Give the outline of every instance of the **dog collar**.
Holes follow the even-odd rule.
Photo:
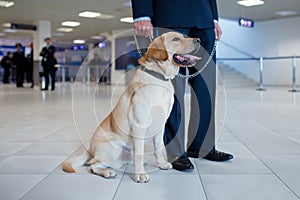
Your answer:
[[[164,81],[168,81],[171,79],[167,79],[161,74],[152,70],[147,69],[145,66],[141,65],[140,68],[141,70],[147,73],[160,80]]]

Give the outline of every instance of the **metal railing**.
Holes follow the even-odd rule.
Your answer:
[[[261,91],[265,91],[266,89],[264,86],[263,76],[264,66],[264,61],[267,60],[283,60],[292,59],[292,89],[288,91],[293,92],[298,92],[297,88],[296,71],[296,59],[299,59],[300,57],[300,56],[293,55],[295,56],[290,56],[272,57],[252,57],[252,54],[250,58],[217,58],[217,61],[254,61],[259,61],[259,87],[257,90]],[[248,54],[247,56],[249,56]]]

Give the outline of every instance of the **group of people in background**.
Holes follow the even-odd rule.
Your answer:
[[[18,43],[14,46],[16,47],[16,51],[12,53],[11,52],[7,52],[6,56],[3,57],[1,61],[1,66],[3,69],[3,83],[6,84],[10,83],[11,81],[16,83],[16,87],[20,88],[24,86],[24,79],[27,83],[31,83],[31,88],[35,87],[34,86],[34,71],[33,48],[33,43],[30,43],[29,48],[30,46],[31,50],[29,54],[25,56],[21,43]],[[51,38],[48,37],[44,39],[46,46],[41,49],[40,55],[42,58],[41,65],[41,69],[39,70],[40,80],[43,76],[45,80],[44,88],[41,88],[42,91],[49,90],[49,75],[51,78],[51,90],[55,90],[55,80],[56,72],[57,68],[54,66],[58,63],[55,57],[55,53],[56,49],[51,43]]]
[[[26,74],[26,81],[30,83],[32,88],[34,86],[33,79],[33,45],[34,44],[30,43],[31,51],[26,57],[22,49],[22,43],[18,43],[14,46],[16,47],[16,51],[12,53],[11,52],[7,52],[6,56],[3,57],[1,61],[1,65],[3,69],[3,83],[6,84],[10,83],[10,79],[14,82],[15,82],[17,87],[24,87],[23,85]]]

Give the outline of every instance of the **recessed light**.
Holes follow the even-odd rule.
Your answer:
[[[284,11],[280,11],[276,12],[277,15],[284,16],[288,16],[295,15],[298,13],[296,11],[286,10],[282,10]]]
[[[123,17],[125,18],[121,18],[120,21],[122,22],[129,23],[133,23],[134,21],[132,17]]]
[[[14,5],[14,2],[10,1],[0,1],[0,7],[6,7],[6,8],[10,7]]]
[[[85,40],[77,39],[78,40],[74,40],[73,43],[78,44],[84,44],[85,42]]]
[[[65,26],[76,27],[80,25],[80,22],[72,21],[65,21],[60,24],[63,26]]]
[[[5,36],[5,33],[0,33],[0,37]]]
[[[89,11],[85,11],[83,12],[82,12],[78,14],[80,17],[95,18],[100,16],[101,14],[101,13]]]
[[[260,5],[264,4],[264,1],[262,0],[244,0],[236,2],[239,4],[247,7]]]
[[[73,30],[73,28],[69,28],[61,27],[62,28],[57,28],[57,31],[62,32],[72,32]]]

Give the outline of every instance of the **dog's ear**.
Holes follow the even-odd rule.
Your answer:
[[[142,64],[146,62],[147,61],[164,61],[168,60],[168,53],[165,47],[164,40],[164,36],[159,36],[161,37],[156,38],[150,45],[146,53],[139,61]]]

